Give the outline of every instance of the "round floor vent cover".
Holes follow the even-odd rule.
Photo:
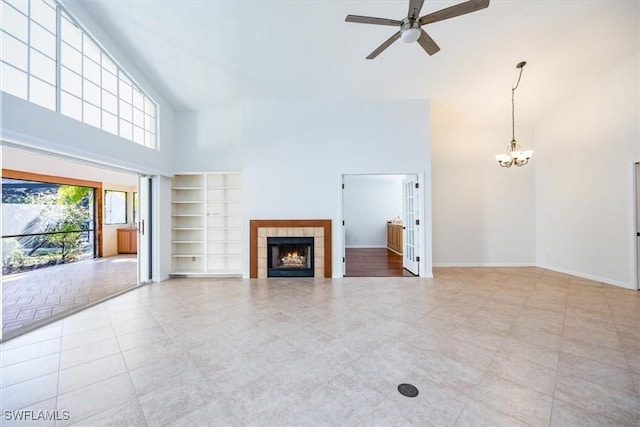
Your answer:
[[[403,396],[410,397],[416,397],[419,393],[418,389],[414,386],[410,384],[403,383],[398,386],[398,390]]]

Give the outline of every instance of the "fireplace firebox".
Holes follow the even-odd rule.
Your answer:
[[[267,237],[267,277],[314,277],[314,237]]]

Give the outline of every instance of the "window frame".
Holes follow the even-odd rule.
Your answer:
[[[128,192],[121,190],[115,190],[106,189],[104,192],[104,200],[103,204],[104,214],[104,225],[123,225],[128,223]],[[109,196],[110,193],[118,193],[123,195],[124,205],[124,222],[111,222],[112,220],[110,217],[112,213],[112,210],[110,205],[111,199]]]
[[[155,150],[160,148],[159,131],[160,113],[158,104],[129,74],[85,27],[57,0],[27,0],[22,8],[5,0],[0,0],[1,9],[20,15],[25,20],[26,30],[21,27],[12,28],[2,25],[0,31],[1,37],[9,37],[26,47],[26,69],[13,63],[10,55],[0,57],[0,67],[9,69],[14,80],[8,81],[3,91],[120,137],[136,144]],[[55,39],[55,59],[34,44],[34,28],[39,33]],[[53,68],[46,73],[39,69],[34,74],[34,61],[52,61]],[[133,94],[131,99],[125,100],[119,90],[120,82],[124,82]],[[126,117],[121,116],[120,104],[127,101],[133,113]],[[107,72],[115,77],[117,93],[102,76]],[[70,76],[80,84],[76,92],[63,76]],[[76,68],[66,60],[67,55],[75,55],[80,61]],[[39,11],[46,9],[49,21],[43,23]],[[76,39],[69,38],[71,28]],[[110,98],[103,102],[105,96]],[[23,54],[16,50],[16,54]]]

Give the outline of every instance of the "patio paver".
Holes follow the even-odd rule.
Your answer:
[[[2,329],[3,335],[11,331],[15,331],[32,323],[94,302],[132,287],[136,285],[137,259],[135,255],[120,255],[111,257],[98,258],[8,275],[2,277]]]

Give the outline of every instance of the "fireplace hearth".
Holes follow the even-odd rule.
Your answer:
[[[267,277],[314,277],[314,237],[267,237]]]

